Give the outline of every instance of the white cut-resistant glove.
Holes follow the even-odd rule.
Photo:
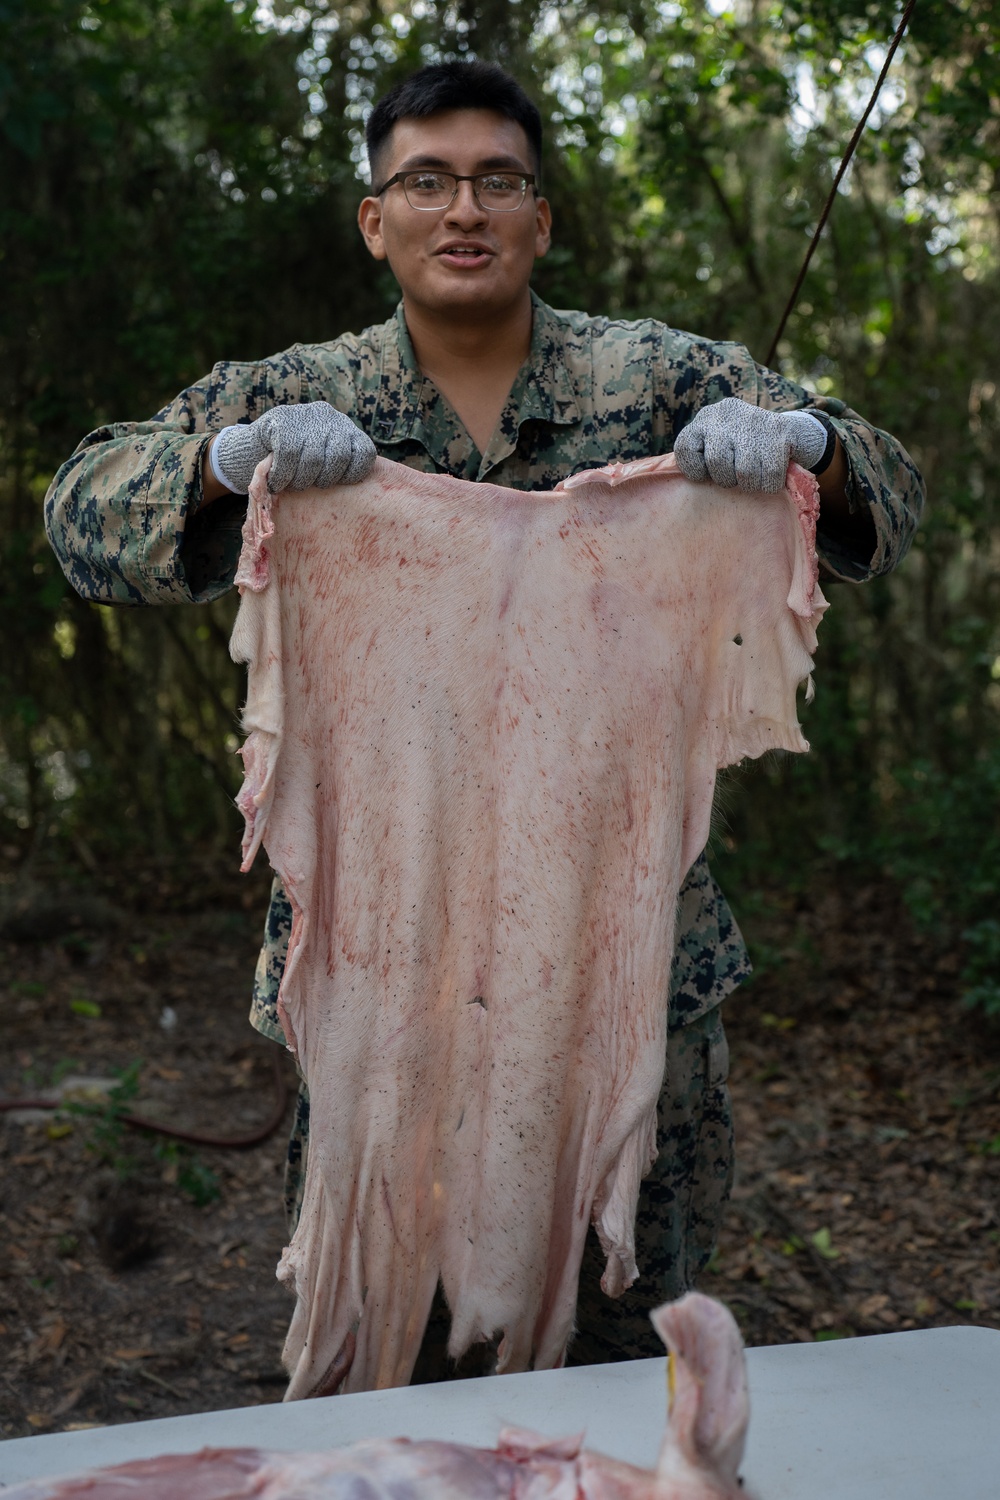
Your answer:
[[[696,482],[709,480],[718,485],[754,492],[775,492],[783,489],[790,460],[809,470],[821,462],[828,442],[828,430],[816,417],[805,411],[773,412],[731,396],[700,409],[676,439],[674,450],[678,465],[688,479]]]
[[[352,420],[323,400],[309,403],[280,405],[270,409],[252,423],[228,426],[220,431],[210,451],[210,463],[218,479],[236,494],[247,494],[256,465],[269,453],[274,455],[268,483],[271,492],[356,483],[368,476],[378,454],[372,440]]]

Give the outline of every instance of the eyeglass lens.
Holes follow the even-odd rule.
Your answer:
[[[476,199],[484,209],[502,212],[518,209],[526,196],[527,184],[524,176],[502,172],[480,173],[471,181]],[[440,209],[448,206],[457,194],[459,184],[453,173],[418,171],[406,175],[402,180],[405,196],[412,207],[419,209]]]

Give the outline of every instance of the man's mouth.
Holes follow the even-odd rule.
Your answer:
[[[471,269],[484,265],[493,258],[492,252],[482,246],[473,244],[456,243],[447,245],[436,253],[437,257],[452,265]]]

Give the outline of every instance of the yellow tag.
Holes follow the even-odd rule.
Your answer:
[[[673,1351],[668,1351],[667,1360],[667,1380],[668,1402],[668,1413],[672,1408],[676,1393],[676,1370],[675,1357]]]

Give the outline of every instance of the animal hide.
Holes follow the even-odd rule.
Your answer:
[[[362,485],[270,497],[261,465],[251,492],[231,653],[249,669],[244,758],[245,869],[263,843],[295,913],[279,1001],[281,1023],[311,1092],[310,1142],[301,1218],[278,1271],[298,1297],[285,1349],[290,1397],[407,1383],[439,1278],[452,1313],[451,1354],[500,1333],[499,1370],[558,1367],[572,1331],[580,1257],[591,1219],[607,1257],[602,1287],[614,1297],[637,1276],[632,1233],[639,1185],[656,1152],[656,1101],[663,1071],[675,904],[682,877],[705,844],[717,769],[776,748],[806,750],[796,717],[796,687],[809,676],[822,600],[814,552],[816,481],[793,467],[785,493],[751,497],[684,480],[668,457],[578,475],[551,493],[524,493],[423,474],[381,459]]]

